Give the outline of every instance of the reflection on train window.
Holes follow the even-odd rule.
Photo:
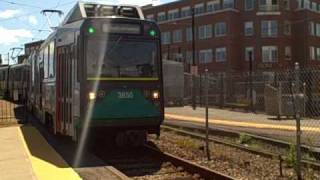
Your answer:
[[[49,58],[48,53],[48,46],[44,48],[44,60],[43,58],[44,62],[44,78],[47,79],[48,77],[48,71],[49,69],[48,56]]]
[[[54,42],[51,42],[49,48],[50,46],[49,53],[49,78],[54,78],[55,76],[55,65],[54,50],[54,46],[55,46]]]
[[[92,77],[100,77],[98,76],[107,77],[157,77],[158,75],[159,64],[157,64],[157,55],[156,48],[157,46],[155,42],[146,42],[126,41],[122,40],[114,41],[109,41],[90,39],[88,43],[87,56],[87,75]]]

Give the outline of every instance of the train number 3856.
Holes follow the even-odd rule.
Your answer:
[[[134,96],[133,92],[118,92],[118,98],[121,99],[133,99],[134,97]]]

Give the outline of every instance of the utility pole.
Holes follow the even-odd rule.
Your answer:
[[[210,161],[211,159],[210,153],[209,140],[209,106],[208,108],[209,104],[209,84],[208,73],[208,69],[205,69],[205,103],[206,109],[205,107],[206,115],[206,119],[205,123],[206,131],[206,148],[207,160]]]
[[[254,106],[253,91],[253,75],[252,77],[253,69],[253,53],[251,52],[249,52],[249,77],[250,79],[249,78],[250,93],[249,91],[250,95],[250,107],[252,112],[255,112]]]
[[[196,63],[196,59],[195,42],[195,11],[194,7],[191,8],[192,22],[192,66],[191,70],[192,76],[192,106],[195,111],[196,107],[196,76],[198,72],[196,71],[198,71]]]

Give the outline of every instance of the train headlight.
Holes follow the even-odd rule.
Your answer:
[[[159,99],[160,98],[160,94],[159,91],[153,91],[152,96],[153,99]]]
[[[96,93],[92,92],[90,92],[89,95],[89,100],[95,100],[96,98]]]

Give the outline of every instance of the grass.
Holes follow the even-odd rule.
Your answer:
[[[239,143],[242,144],[250,144],[252,140],[252,137],[244,133],[241,133],[239,139]]]
[[[186,137],[187,138],[183,138],[178,140],[177,141],[178,146],[187,148],[198,149],[198,145],[190,138]]]

